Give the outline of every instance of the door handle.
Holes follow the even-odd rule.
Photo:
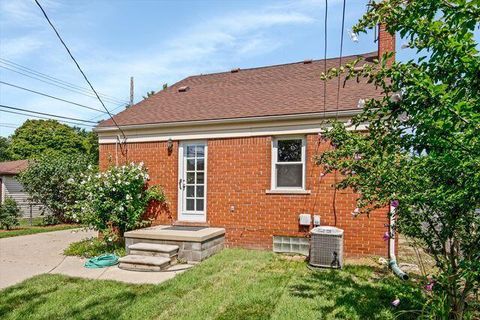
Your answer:
[[[179,189],[182,189],[182,185],[183,179],[179,179]]]

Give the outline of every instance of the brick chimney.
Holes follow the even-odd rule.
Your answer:
[[[383,55],[384,53],[389,52],[394,52],[394,54],[392,58],[388,60],[388,65],[391,65],[395,59],[395,35],[391,35],[390,33],[386,31],[386,27],[384,24],[380,24],[378,28],[378,54],[379,60]]]

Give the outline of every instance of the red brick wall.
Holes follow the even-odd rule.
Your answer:
[[[272,248],[272,235],[307,236],[309,230],[298,226],[298,214],[306,212],[320,215],[322,225],[334,225],[333,197],[334,173],[320,178],[321,168],[313,163],[313,156],[330,147],[328,143],[319,145],[317,135],[307,135],[307,189],[313,192],[308,195],[289,195],[267,194],[266,190],[270,189],[271,173],[271,137],[253,137],[247,138],[213,139],[208,141],[207,219],[210,226],[217,226],[227,228],[227,245],[254,248]],[[338,190],[336,196],[337,227],[345,229],[345,253],[350,256],[372,254],[387,255],[387,243],[383,241],[382,236],[386,229],[384,225],[387,221],[386,209],[378,211],[371,215],[354,218],[351,213],[355,207],[355,194],[348,190]],[[165,142],[128,144],[128,161],[138,162],[143,161],[149,170],[152,185],[158,184],[163,186],[169,201],[167,208],[162,208],[151,214],[155,217],[155,223],[162,224],[176,221],[177,213],[177,200],[178,142],[174,143],[173,151],[169,154]],[[115,145],[100,145],[100,166],[104,169],[110,164],[115,164]],[[118,150],[119,159],[123,157]],[[233,212],[229,209],[235,208]]]

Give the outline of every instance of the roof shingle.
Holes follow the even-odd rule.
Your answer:
[[[324,70],[324,60],[315,60],[310,63],[300,62],[280,65],[246,69],[241,69],[237,72],[226,72],[193,76],[188,77],[125,110],[114,116],[116,122],[120,125],[133,125],[208,120],[214,120],[296,114],[315,113],[326,111],[335,111],[337,104],[337,79],[328,80],[327,87],[326,107],[324,107],[323,89],[324,83],[320,76]],[[373,86],[363,81],[350,80],[346,82],[344,87],[342,80],[339,98],[338,110],[349,110],[356,109],[359,98],[374,98],[379,95]],[[367,54],[344,57],[341,63],[346,63],[360,56],[368,60],[377,57],[377,52]],[[337,67],[339,63],[339,58],[327,59],[327,68]],[[98,127],[109,127],[114,125],[112,120],[108,119],[100,123]],[[189,88],[181,93],[179,89],[185,87]]]
[[[28,160],[18,160],[14,161],[0,162],[0,174],[9,175],[15,175],[26,169],[28,166]]]

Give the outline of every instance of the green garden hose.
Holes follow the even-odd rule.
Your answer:
[[[87,268],[103,268],[111,266],[118,264],[118,258],[119,257],[114,254],[105,254],[100,256],[89,259],[86,261],[84,266]]]

